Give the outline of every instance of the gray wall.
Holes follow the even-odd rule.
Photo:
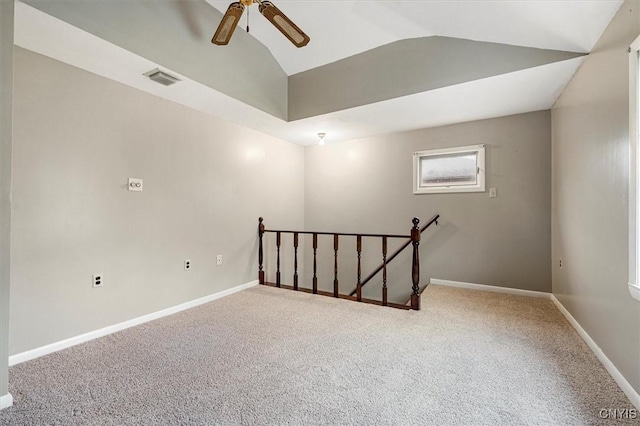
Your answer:
[[[305,151],[305,224],[308,230],[399,233],[408,234],[413,216],[419,216],[424,222],[438,212],[442,217],[439,227],[424,232],[421,246],[423,283],[434,278],[542,291],[551,291],[550,263],[550,113],[545,111],[350,141],[332,145],[308,147]],[[432,194],[412,195],[412,153],[420,150],[468,145],[486,143],[487,193]],[[411,284],[409,252],[394,262],[394,290],[390,289],[397,301],[408,295]],[[382,260],[378,240],[368,245],[363,257],[367,263],[363,275]],[[355,282],[355,269],[345,261],[343,283],[350,288]],[[345,257],[354,252],[354,242],[343,245]],[[332,275],[332,260],[323,258],[321,264],[328,268]],[[489,187],[497,188],[498,198],[489,198]],[[330,254],[330,244],[326,242],[321,251],[323,255]],[[323,286],[329,286],[333,277],[322,276]],[[379,298],[379,289],[371,291],[373,296]]]
[[[236,30],[228,47],[214,46],[210,41],[222,16],[219,11],[202,0],[188,0],[118,1],[116,6],[110,1],[58,0],[24,0],[27,4],[145,58],[281,119],[287,120],[287,90],[288,78],[267,47],[241,29]]]
[[[14,159],[10,353],[14,354],[194,299],[257,279],[257,217],[264,214],[274,226],[303,227],[304,148],[220,120],[19,48],[16,52],[14,119]],[[128,177],[144,178],[144,190],[141,194],[125,190]],[[91,274],[104,273],[104,288],[92,289]],[[183,271],[183,259],[192,259],[192,271]],[[215,255],[224,255],[224,265],[215,267]]]
[[[638,1],[626,1],[552,110],[553,196],[552,232],[553,292],[637,391],[640,391],[640,303],[632,299],[628,291],[628,246],[629,112],[628,59],[627,48],[640,32]],[[562,270],[557,264],[560,258],[564,261]]]
[[[8,394],[8,359],[10,271],[10,255],[11,209],[12,142],[12,94],[13,58],[14,1],[0,1],[0,397]]]
[[[296,120],[453,85],[574,58],[584,54],[523,47],[445,37],[434,36],[401,40],[319,67],[289,77],[289,121]]]

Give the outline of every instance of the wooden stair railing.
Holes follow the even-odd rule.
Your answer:
[[[361,286],[365,285],[375,277],[380,271],[384,271],[383,274],[383,288],[385,287],[386,279],[386,266],[412,243],[412,239],[410,238],[400,247],[387,259],[385,260],[383,255],[383,263],[378,266],[375,270],[362,281]],[[437,214],[432,217],[430,221],[420,229],[420,234],[421,234],[434,223],[438,225],[439,214]],[[352,296],[357,293],[357,289],[353,289],[350,294]],[[383,249],[386,253],[386,245]]]
[[[437,223],[439,215],[435,215],[425,227],[419,228],[419,219],[415,217],[412,221],[413,226],[409,235],[379,234],[366,234],[272,230],[265,229],[262,216],[259,218],[258,233],[259,237],[258,264],[259,284],[289,289],[338,298],[402,309],[419,310],[421,292],[419,285],[420,274],[419,255],[419,246],[421,233],[433,223]],[[410,244],[413,246],[412,269],[412,287],[410,305],[393,303],[389,302],[387,296],[387,264]],[[349,295],[339,293],[338,262],[339,239],[342,237],[356,237],[357,270],[356,277],[356,289]],[[333,292],[329,292],[318,290],[317,263],[318,235],[333,235],[334,267]],[[311,289],[299,287],[298,274],[298,251],[300,234],[312,235],[313,261],[313,275]],[[381,238],[383,263],[362,282],[361,277],[361,267],[362,241],[363,237]],[[285,285],[281,283],[280,258],[282,238],[283,233],[293,235],[294,262],[293,286]],[[265,282],[263,239],[265,233],[276,233],[276,283]],[[372,279],[379,271],[383,271],[382,301],[362,298],[362,287]],[[389,238],[397,238],[410,239],[387,259],[387,244]]]

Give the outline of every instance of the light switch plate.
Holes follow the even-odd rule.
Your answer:
[[[131,191],[136,191],[141,192],[143,189],[143,180],[138,178],[129,178],[128,181],[128,190]]]
[[[497,192],[496,188],[490,188],[489,193],[490,198],[496,198],[497,196]]]

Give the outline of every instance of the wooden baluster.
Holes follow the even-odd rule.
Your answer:
[[[362,302],[362,295],[361,274],[361,258],[362,242],[362,238],[359,234],[357,237],[357,301]]]
[[[276,243],[277,247],[277,261],[276,282],[276,287],[281,287],[281,282],[280,261],[280,256],[281,236],[281,232],[277,232],[277,239]]]
[[[339,296],[339,291],[338,270],[338,254],[339,242],[339,238],[338,234],[334,234],[334,291],[333,296],[336,298],[340,297]]]
[[[382,245],[383,267],[383,277],[382,298],[383,298],[382,302],[383,306],[388,306],[387,291],[387,237],[382,237]]]
[[[317,247],[318,237],[316,233],[314,233],[313,236],[313,256],[314,254],[313,263],[313,277],[312,290],[313,294],[317,294],[317,285],[318,281],[317,280]]]
[[[298,259],[297,255],[299,239],[299,235],[296,231],[294,234],[294,273],[293,280],[294,284],[293,286],[295,291],[298,291]]]
[[[259,253],[258,257],[259,265],[259,284],[265,284],[263,265],[263,237],[265,230],[262,217],[260,217],[259,220],[258,235],[259,233]]]
[[[419,288],[420,270],[419,248],[421,234],[418,225],[420,221],[419,218],[413,218],[412,222],[414,226],[411,230],[411,240],[413,247],[412,272],[412,282],[411,309],[416,310],[420,310],[420,299]]]

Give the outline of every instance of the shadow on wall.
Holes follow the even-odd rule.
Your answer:
[[[459,227],[450,222],[444,222],[440,219],[437,227],[427,229],[422,235],[419,249],[420,257],[420,287],[427,285],[432,277],[443,278],[442,273],[439,267],[442,262],[441,254],[443,249],[454,237],[459,231]],[[396,303],[405,303],[411,295],[412,279],[412,247],[408,246],[388,267],[388,292],[389,300]],[[365,286],[363,293],[366,298],[380,299],[382,291],[382,275],[380,272],[370,283]]]
[[[251,255],[248,260],[245,270],[248,276],[252,277],[251,281],[258,279],[258,260],[259,240],[257,236],[257,231],[256,236],[252,245],[251,251]]]
[[[197,12],[192,6],[189,2],[180,1],[175,3],[175,7],[177,8],[183,19],[192,36],[197,39],[201,39],[203,36],[203,31],[201,27],[198,22],[197,16]]]
[[[420,246],[421,263],[428,259],[439,250],[443,248],[447,241],[451,240],[454,235],[458,233],[459,229],[456,225],[450,222],[445,222],[440,218],[435,232],[432,231],[431,235],[424,236],[427,232],[423,233]]]

